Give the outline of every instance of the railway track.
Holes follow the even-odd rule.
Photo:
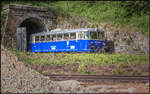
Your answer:
[[[63,80],[71,80],[86,81],[119,81],[134,82],[149,82],[149,76],[121,76],[107,75],[62,75],[56,74],[53,74],[49,75],[45,75],[51,78],[53,80],[60,80],[58,81]]]

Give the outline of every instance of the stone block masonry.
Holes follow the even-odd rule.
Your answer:
[[[47,8],[41,7],[30,6],[24,5],[17,5],[12,4],[5,6],[2,11],[7,11],[7,15],[6,26],[4,35],[4,39],[3,43],[4,45],[9,47],[16,48],[16,32],[17,28],[21,27],[22,26],[27,28],[27,33],[30,34],[34,33],[40,29],[38,26],[41,24],[44,26],[42,28],[41,26],[41,31],[39,32],[47,31],[53,29],[57,28],[56,27],[56,24],[57,14],[54,9]],[[37,30],[33,29],[36,31],[31,30],[31,28],[37,28]],[[30,24],[30,26],[27,25]],[[34,22],[35,21],[37,22]]]

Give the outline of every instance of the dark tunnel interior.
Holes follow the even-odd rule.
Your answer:
[[[46,31],[46,29],[44,25],[41,21],[42,20],[40,20],[36,18],[29,18],[25,20],[20,24],[19,28],[20,27],[25,27],[26,29],[26,34],[27,38],[26,36],[27,44],[27,51],[29,51],[29,45],[30,39],[30,35],[34,33],[42,32]]]

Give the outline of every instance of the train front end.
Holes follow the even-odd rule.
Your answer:
[[[97,52],[101,53],[104,52],[105,41],[97,40],[89,40],[88,43],[88,48],[90,52]]]

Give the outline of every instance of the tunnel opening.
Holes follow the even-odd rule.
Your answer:
[[[26,51],[30,51],[30,38],[31,34],[42,32],[45,32],[46,30],[45,26],[40,19],[36,18],[29,18],[25,20],[20,24],[19,28],[23,27],[26,28]]]

